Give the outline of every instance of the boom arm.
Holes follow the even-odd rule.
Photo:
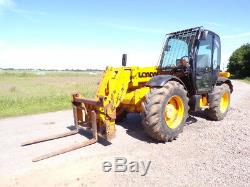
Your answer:
[[[121,107],[126,110],[132,112],[141,112],[141,103],[148,92],[150,87],[146,87],[146,84],[152,77],[161,73],[156,67],[148,67],[144,68],[134,67],[121,67],[119,68],[107,67],[103,74],[102,78],[97,90],[96,95],[94,100],[84,98],[79,94],[74,94],[72,104],[76,108],[74,116],[75,116],[75,122],[78,125],[84,125],[89,124],[85,122],[91,121],[90,113],[93,109],[97,115],[97,123],[98,131],[101,135],[105,135],[107,139],[111,139],[115,133],[115,123],[117,108]]]

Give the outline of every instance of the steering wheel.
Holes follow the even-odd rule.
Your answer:
[[[171,70],[171,72],[175,72],[178,71],[178,70],[183,72],[184,74],[187,69],[188,66],[189,68],[189,56],[185,55],[186,56],[182,56],[180,59],[180,63],[182,60],[185,60],[186,64],[181,64],[175,67]]]

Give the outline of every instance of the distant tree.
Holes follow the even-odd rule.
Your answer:
[[[240,77],[245,77],[250,76],[250,44],[249,43],[242,45],[242,46],[234,51],[229,59],[229,63],[227,67],[228,67],[228,71],[237,77],[242,78]]]

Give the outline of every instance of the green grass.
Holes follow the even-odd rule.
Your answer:
[[[233,78],[239,80],[246,83],[250,84],[250,77],[247,77],[243,78]]]
[[[62,110],[71,108],[71,94],[79,91],[83,96],[88,97],[93,97],[95,94],[97,86],[101,76],[100,72],[93,73],[89,72],[82,72],[60,71],[36,71],[6,71],[0,70],[0,118],[46,112]]]
[[[243,81],[250,84],[250,77],[247,77],[243,79],[241,80]]]

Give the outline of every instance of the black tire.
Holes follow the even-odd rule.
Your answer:
[[[142,123],[147,134],[154,139],[161,141],[171,141],[176,138],[177,138],[178,134],[182,132],[188,115],[188,109],[189,111],[187,92],[184,88],[179,82],[173,81],[168,81],[164,87],[158,88],[151,88],[150,92],[146,96],[145,100],[142,104]],[[170,128],[167,123],[165,119],[165,109],[170,99],[177,96],[181,98],[183,110],[182,109],[183,113],[180,124],[175,128]]]
[[[228,85],[226,84],[221,84],[223,85],[213,87],[215,88],[211,95],[211,98],[209,98],[209,109],[206,109],[205,112],[208,118],[212,120],[219,121],[219,120],[223,120],[227,113],[230,105],[230,89]],[[224,94],[228,94],[228,104],[226,108],[225,107],[221,107],[222,97]]]

